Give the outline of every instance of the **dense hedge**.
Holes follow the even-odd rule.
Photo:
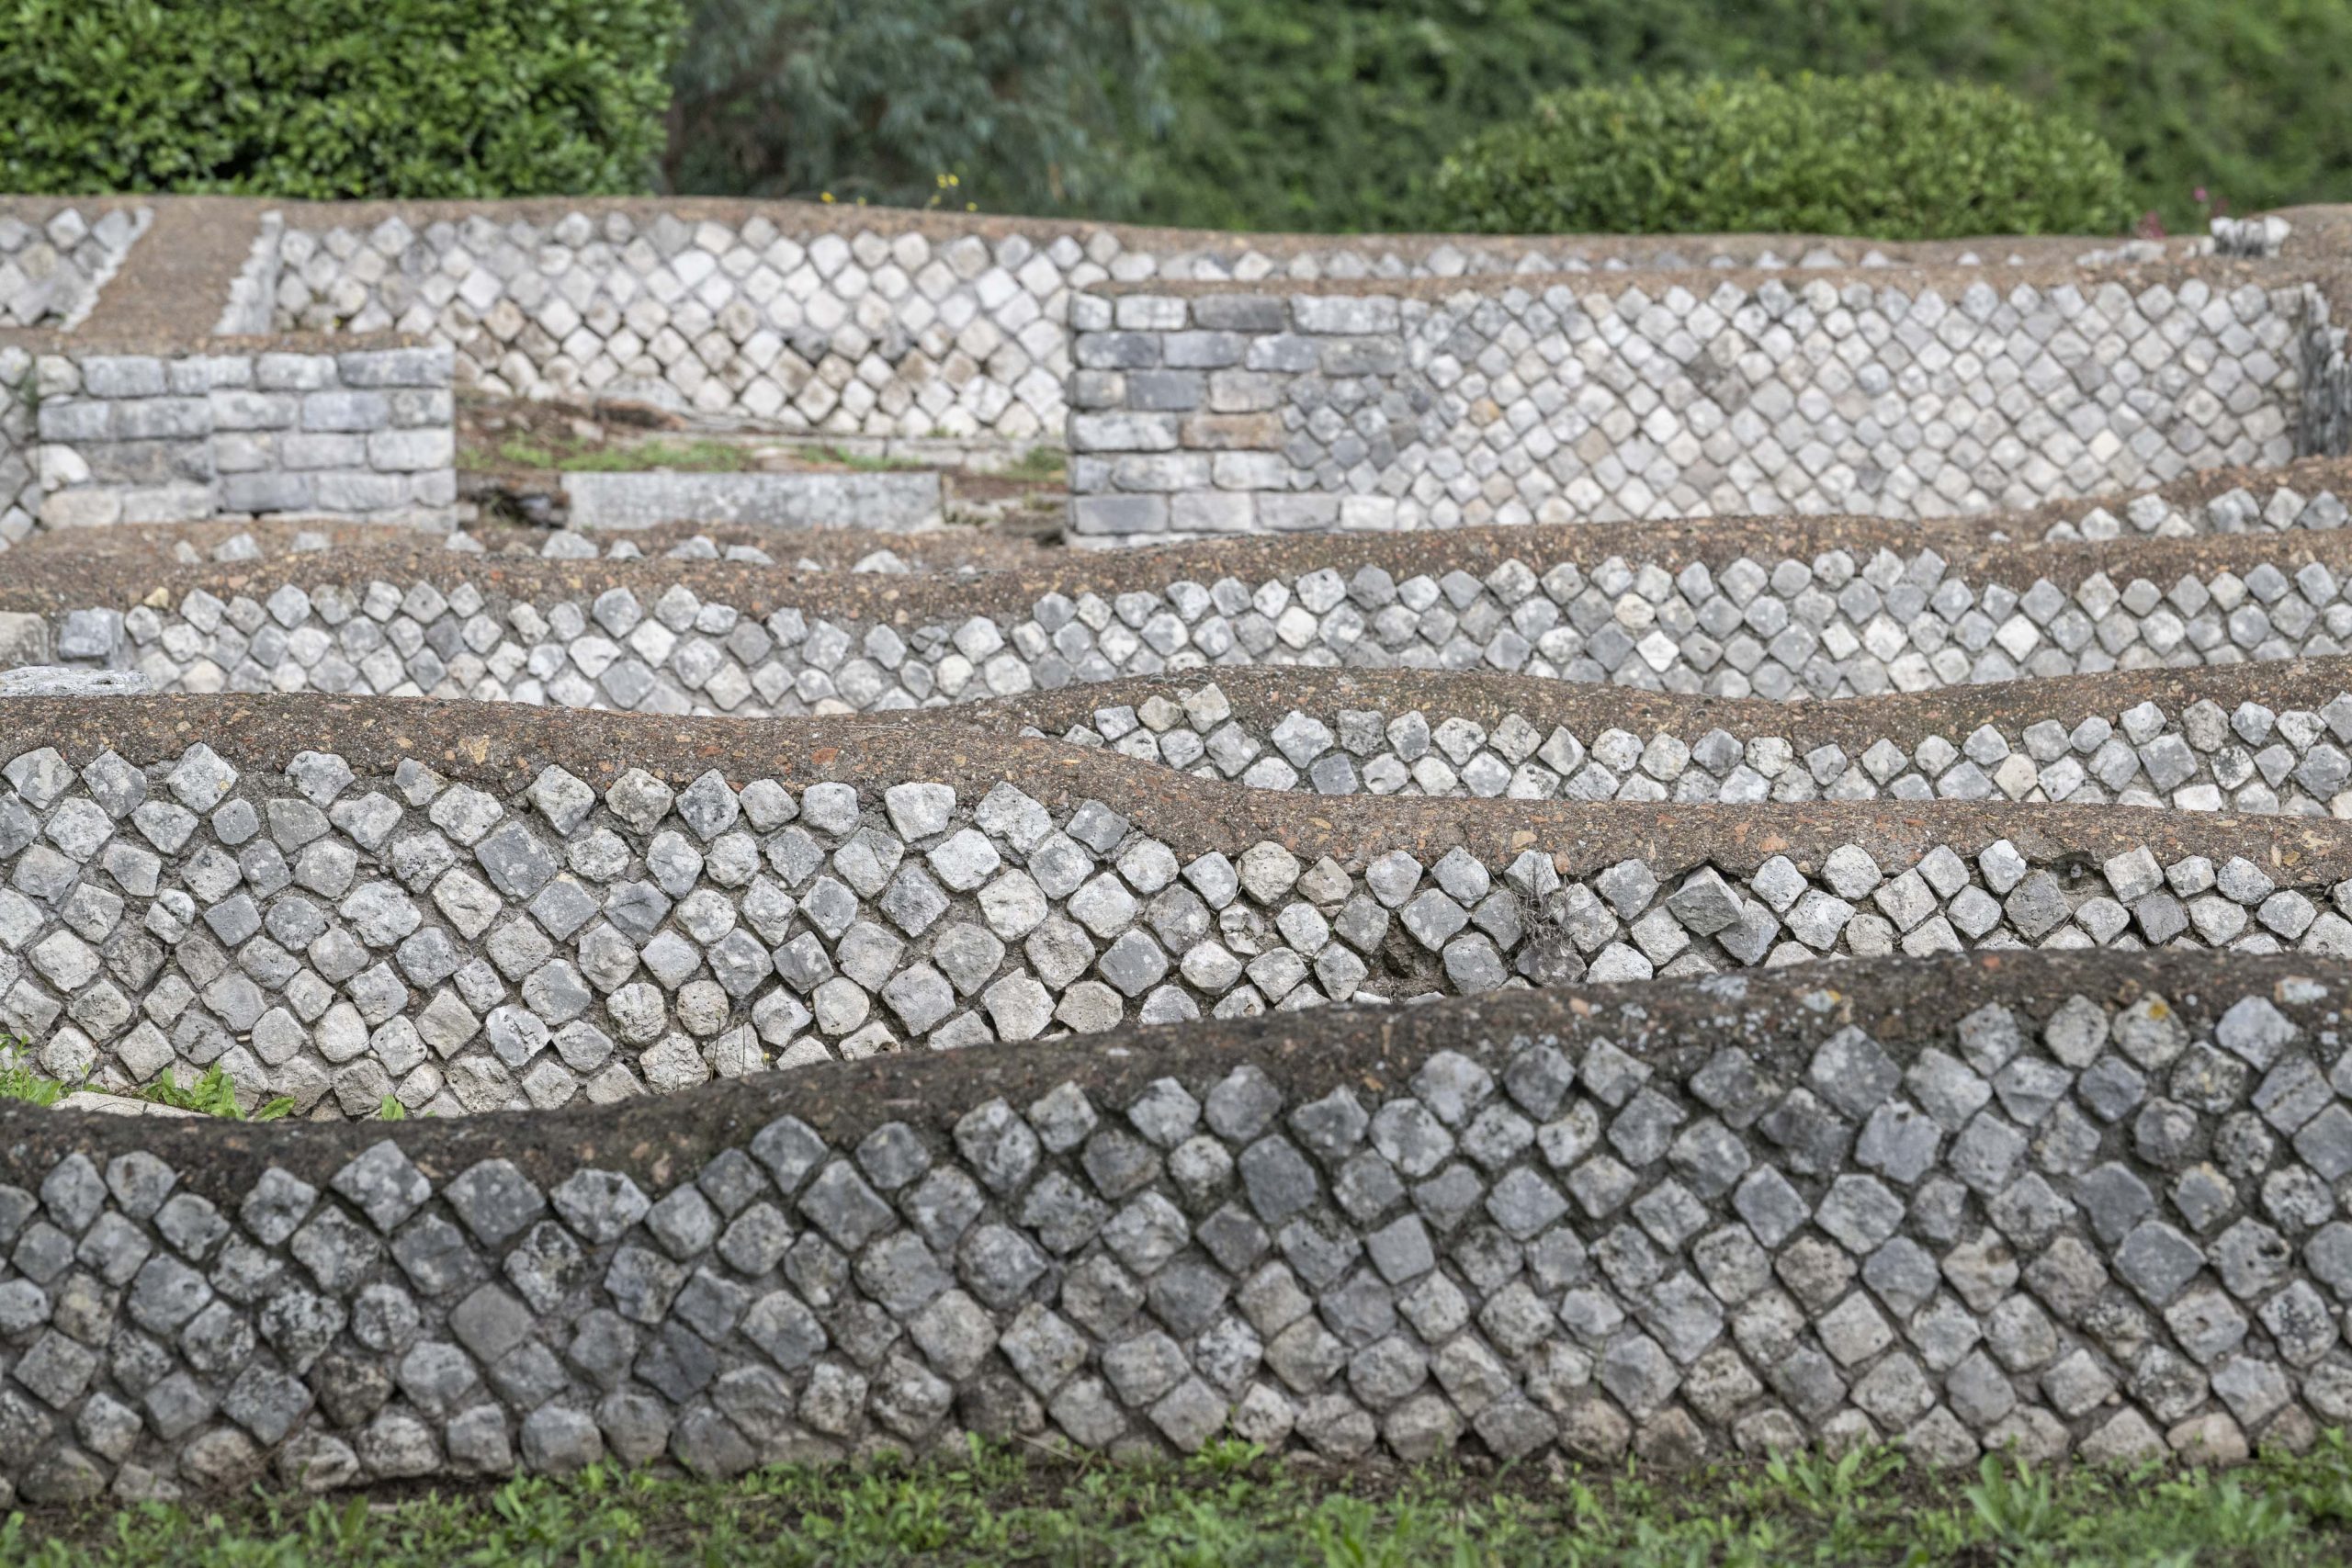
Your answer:
[[[2241,212],[2290,202],[2352,198],[2352,0],[1216,0],[1218,34],[1182,53],[1173,66],[1174,118],[1145,149],[1136,215],[1156,221],[1225,227],[1398,231],[1433,227],[1432,177],[1445,154],[1479,130],[1521,118],[1544,93],[1648,75],[1886,72],[1924,80],[1962,79],[2001,84],[2098,131],[2123,157],[2133,208],[2157,210],[2176,231],[2201,225],[2199,186]]]
[[[667,68],[684,22],[680,0],[0,0],[0,191],[164,190],[263,193],[309,198],[616,192],[645,188],[662,141]]]
[[[1432,191],[1441,227],[1484,232],[1828,232],[1911,240],[1990,233],[2113,232],[2131,219],[2120,160],[2097,135],[2035,111],[1999,87],[1914,82],[1885,75],[1831,78],[1802,73],[1791,78],[1669,78],[1547,96],[1523,118],[1474,137],[1442,166]]]

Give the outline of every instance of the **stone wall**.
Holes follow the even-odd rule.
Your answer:
[[[149,206],[96,202],[84,204],[51,202],[0,204],[0,329],[71,328],[80,323],[153,219]]]
[[[2041,1459],[2233,1458],[2352,1419],[2352,1366],[2337,1322],[2352,1290],[2352,1237],[2331,1191],[2352,1168],[2340,975],[2287,959],[2026,956],[1842,970],[1834,998],[1802,972],[1691,987],[1539,994],[1382,1015],[1310,1014],[1206,1030],[1177,1050],[1055,1048],[848,1067],[616,1111],[371,1129],[278,1125],[226,1140],[218,1127],[0,1108],[0,1319],[12,1380],[0,1393],[1,1465],[19,1501],[434,1480],[668,1459],[704,1474],[904,1448],[952,1450],[967,1432],[1092,1451],[1192,1450],[1222,1433],[1325,1459],[1691,1460],[1854,1439],[1902,1439],[1922,1463],[1956,1466],[2006,1446]]]
[[[1013,443],[1059,442],[1066,412],[1069,302],[1077,291],[1104,281],[1445,276],[1666,266],[1889,265],[1909,248],[1852,240],[1694,236],[1685,240],[1238,236],[1035,220],[985,220],[775,204],[563,205],[540,203],[415,209],[287,208],[280,234],[256,251],[244,278],[274,298],[278,330],[407,331],[456,347],[460,383],[516,395],[618,393],[794,429],[885,436],[992,436]],[[2111,260],[2112,244],[2061,243],[2070,255]],[[2006,260],[2011,242],[1995,242],[1993,260]]]
[[[13,500],[0,514],[0,545],[20,538],[36,525],[68,527],[280,513],[447,524],[456,499],[453,400],[447,351],[401,346],[300,347],[225,342],[196,351],[124,354],[57,338],[36,352],[0,346],[0,379],[13,365],[30,378],[9,385],[1,425],[15,456],[0,460],[0,500]]]
[[[404,713],[394,735],[356,707],[298,699],[225,700],[193,709],[122,697],[88,711],[71,700],[11,699],[0,852],[0,1024],[36,1042],[48,1073],[120,1085],[219,1063],[249,1094],[291,1094],[311,1114],[371,1115],[387,1095],[433,1114],[621,1099],[785,1066],[1185,1020],[1573,980],[1668,977],[1842,955],[1929,954],[1975,947],[2162,945],[2352,955],[2352,825],[2311,821],[2286,861],[2269,827],[2238,819],[2026,807],[1743,807],[1737,836],[1697,806],[1665,825],[1640,807],[1366,801],[1341,832],[1278,797],[1161,773],[1128,760],[888,726],[663,728],[658,721],[512,716],[467,706]]]
[[[1306,526],[1418,527],[1473,523],[1832,510],[1911,517],[2012,505],[2343,446],[2352,386],[2312,269],[2334,228],[2317,213],[2302,251],[2265,231],[2168,245],[2048,240],[1907,245],[1768,236],[1658,239],[1245,236],[755,203],[557,202],[318,205],[160,197],[105,214],[83,247],[151,212],[167,231],[107,290],[106,325],[186,326],[192,295],[209,331],[415,334],[452,350],[455,384],[501,395],[639,398],[752,426],[867,436],[1076,445],[1080,533],[1101,540]],[[6,234],[87,225],[75,209],[0,201]]]
[[[2184,273],[1992,280],[1945,274],[1811,280],[1742,274],[1575,281],[1514,277],[1453,287],[1097,288],[1073,306],[1070,442],[1074,526],[1081,535],[1123,538],[1330,528],[1389,530],[1487,524],[1796,512],[1933,516],[2164,481],[2200,468],[2281,463],[2297,454],[2305,386],[2339,354],[2319,290],[2302,282],[2261,283],[2217,270],[2212,279]]]
[[[752,565],[662,560],[495,560],[415,547],[294,556],[269,571],[126,569],[127,596],[105,593],[80,566],[31,563],[0,589],[0,609],[39,615],[66,660],[140,668],[164,691],[298,691],[490,698],[567,706],[747,716],[910,708],[1216,664],[1485,671],[1731,697],[1847,696],[2057,675],[2336,655],[2352,647],[2352,537],[2339,530],[2033,546],[1999,544],[1977,531],[1849,522],[1779,523],[1604,525],[1193,547],[973,577],[772,573]]]
[[[2270,529],[2330,531],[2343,527],[2352,513],[2332,489],[2322,487],[2308,495],[2286,483],[2265,487],[2234,486],[2210,500],[2186,501],[2166,495],[2161,488],[2145,491],[2112,510],[2101,505],[2062,508],[2067,513],[2047,523],[2037,536],[2052,541],[2100,540],[2137,534],[2170,537]],[[2038,536],[2025,528],[2024,536]]]
[[[1622,688],[1546,689],[1504,677],[1377,678],[1303,671],[1159,677],[978,705],[972,718],[1261,789],[1352,794],[1739,804],[1818,800],[2005,800],[2352,817],[2352,660],[2328,659],[2275,667],[2061,678],[2025,688],[1962,686],[1929,702],[1866,698],[1825,715],[1820,705],[1633,696]]]
[[[34,389],[34,355],[22,349],[0,344],[0,549],[5,549],[33,531],[40,511],[42,491],[33,400],[24,394]]]

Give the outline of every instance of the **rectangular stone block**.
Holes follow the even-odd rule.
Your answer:
[[[164,484],[179,479],[209,480],[213,471],[209,442],[199,439],[170,441],[122,441],[89,445],[74,450],[83,468],[75,480],[107,484],[142,485]]]
[[[454,434],[447,430],[392,430],[377,432],[366,439],[367,462],[380,472],[404,472],[449,467],[454,461]]]
[[[396,387],[447,387],[452,379],[454,357],[450,347],[435,345],[406,348],[346,352],[337,356],[336,364],[343,386],[356,389],[378,389]]]
[[[1206,386],[1205,378],[1198,371],[1172,370],[1137,371],[1125,378],[1126,391],[1125,407],[1145,411],[1188,412],[1200,406]]]
[[[42,441],[71,443],[107,441],[114,438],[114,404],[106,401],[49,399],[40,403],[37,419],[38,434]]]
[[[179,363],[190,367],[201,367],[208,391],[253,388],[255,376],[254,357],[248,355],[220,355],[190,357]]]
[[[355,390],[324,390],[307,393],[302,400],[301,423],[305,430],[333,432],[367,432],[386,428],[390,423],[390,408],[383,394],[375,391]]]
[[[1073,333],[1091,333],[1107,330],[1114,325],[1114,314],[1111,300],[1100,295],[1080,293],[1071,297],[1069,307],[1069,324]]]
[[[1282,332],[1287,324],[1286,308],[1280,298],[1263,295],[1222,294],[1199,296],[1192,301],[1193,318],[1197,325],[1205,329],[1257,333]]]
[[[1251,412],[1279,408],[1282,400],[1281,382],[1272,375],[1251,369],[1223,369],[1210,375],[1208,397],[1210,410],[1218,412]]]
[[[1393,497],[1383,496],[1351,495],[1340,498],[1339,525],[1345,531],[1393,531],[1397,525],[1398,502]]]
[[[1160,363],[1160,339],[1153,333],[1104,332],[1080,334],[1073,346],[1073,359],[1079,367],[1091,369],[1129,370],[1155,367]]]
[[[1339,521],[1339,498],[1329,494],[1292,493],[1260,495],[1257,503],[1258,521],[1265,528],[1277,531],[1304,531],[1331,528]]]
[[[1117,327],[1129,331],[1178,332],[1187,324],[1188,315],[1186,301],[1179,297],[1146,295],[1121,296],[1114,301],[1114,321]]]
[[[216,510],[216,492],[209,483],[183,482],[124,491],[121,521],[127,524],[156,524],[198,521],[213,515]]]
[[[1115,408],[1126,405],[1128,396],[1126,376],[1117,371],[1092,369],[1072,370],[1067,385],[1067,397],[1071,407],[1080,409]]]
[[[86,355],[80,360],[84,389],[93,398],[132,399],[163,397],[169,390],[163,360],[150,355]]]
[[[1213,458],[1212,481],[1218,490],[1233,491],[1288,489],[1292,469],[1287,458],[1278,452],[1236,451],[1216,453]]]
[[[1198,491],[1176,495],[1172,502],[1172,527],[1179,532],[1242,534],[1253,531],[1256,518],[1255,498],[1250,494],[1216,491]]]
[[[266,390],[316,391],[334,386],[337,378],[335,360],[332,355],[268,353],[257,356],[254,372],[255,385]]]
[[[1182,445],[1187,447],[1212,451],[1253,449],[1278,450],[1284,445],[1285,435],[1280,416],[1271,413],[1245,414],[1194,414],[1185,419],[1182,428]]]
[[[1178,419],[1175,414],[1124,412],[1075,413],[1069,418],[1069,444],[1074,451],[1168,451],[1178,447]]]
[[[308,510],[316,503],[312,475],[280,470],[228,475],[220,482],[220,501],[225,511],[257,513]]]
[[[118,403],[115,418],[115,434],[121,440],[168,440],[201,438],[209,434],[213,427],[209,397],[153,397]]]
[[[1399,301],[1393,298],[1332,295],[1293,295],[1290,302],[1293,321],[1298,331],[1309,333],[1359,335],[1394,333],[1401,329]]]
[[[281,436],[278,446],[283,466],[289,470],[359,469],[368,468],[370,437],[356,434],[325,434],[311,432],[289,432]]]
[[[42,524],[54,528],[107,525],[120,521],[123,491],[116,488],[96,486],[57,491],[42,498],[40,513]]]
[[[1120,491],[1173,492],[1205,489],[1210,481],[1210,459],[1206,454],[1190,453],[1120,457],[1114,464],[1113,485]]]
[[[852,519],[867,528],[900,532],[937,524],[944,502],[939,475],[924,469],[864,473],[747,473],[582,472],[565,476],[564,486],[574,528],[637,528],[684,520],[795,527],[833,525]]]
[[[1316,370],[1320,363],[1315,340],[1292,333],[1281,333],[1252,340],[1245,353],[1244,365],[1249,370],[1283,374],[1304,374]]]
[[[1320,368],[1324,374],[1336,377],[1379,376],[1394,375],[1404,368],[1404,348],[1400,339],[1355,338],[1333,340],[1322,345],[1318,357]]]
[[[1162,344],[1162,359],[1168,366],[1183,368],[1213,369],[1239,364],[1248,340],[1239,333],[1226,332],[1179,332],[1169,334]]]
[[[48,663],[50,657],[50,632],[48,620],[45,615],[17,612],[0,612],[0,669]]]
[[[327,472],[315,476],[315,503],[325,512],[367,513],[393,510],[409,503],[410,489],[401,476],[368,473]]]
[[[1169,525],[1169,501],[1159,495],[1102,495],[1075,497],[1070,504],[1074,531],[1085,536],[1112,536],[1166,532]]]
[[[449,389],[394,389],[382,393],[390,412],[390,424],[395,428],[413,428],[451,424],[454,418],[454,397]]]
[[[295,425],[300,413],[300,400],[292,394],[261,392],[248,389],[231,389],[212,390],[208,397],[214,429],[236,431],[288,429]]]
[[[212,461],[216,471],[222,474],[254,472],[280,467],[276,436],[267,433],[223,433],[215,434],[211,444]]]

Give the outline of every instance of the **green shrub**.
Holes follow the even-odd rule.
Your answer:
[[[2200,186],[2236,211],[2352,197],[2352,0],[1211,0],[1221,22],[1213,39],[1181,49],[1170,65],[1174,112],[1162,133],[1138,145],[1138,215],[1150,221],[1219,227],[1404,231],[1438,226],[1430,186],[1442,158],[1475,132],[1523,117],[1541,95],[1644,75],[1888,72],[1913,79],[1992,82],[2068,115],[2101,135],[2123,157],[2134,210],[2155,209],[2175,230],[2201,230]]]
[[[679,0],[8,0],[0,31],[0,190],[16,192],[189,191],[266,194],[291,197],[477,197],[530,194],[622,192],[646,188],[662,142],[669,62],[684,22]]]
[[[1883,75],[1838,78],[1800,74],[1786,80],[1665,77],[1545,96],[1523,119],[1472,137],[1441,167],[1433,191],[1445,226],[1484,232],[1838,232],[1902,240],[2004,233],[2113,232],[2130,219],[2120,160],[2094,134],[2038,113],[2001,88],[1905,81]]]

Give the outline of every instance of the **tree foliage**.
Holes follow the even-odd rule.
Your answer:
[[[1826,232],[1914,240],[1993,233],[2107,232],[2130,220],[2120,161],[2097,135],[2033,110],[2009,91],[1986,85],[1915,82],[1886,75],[1836,78],[1799,75],[1646,79],[1546,96],[1521,118],[1473,137],[1442,166],[1431,191],[1442,227],[1485,232]]]
[[[492,196],[643,189],[660,145],[667,68],[684,17],[677,0],[0,0],[0,189],[22,192],[175,191],[250,192],[303,198]]]
[[[2132,202],[2178,228],[2200,218],[2199,186],[2238,209],[2352,196],[2352,0],[1216,0],[1221,21],[1215,42],[1181,51],[1172,67],[1175,112],[1167,132],[1141,149],[1136,213],[1158,221],[1230,227],[1403,231],[1436,224],[1432,183],[1442,158],[1472,133],[1523,117],[1539,95],[1645,74],[1888,72],[1922,80],[1972,79],[2004,85],[2098,132],[2123,158]]]
[[[664,178],[673,190],[861,199],[895,205],[977,204],[992,209],[1114,211],[1126,205],[1130,148],[1165,128],[1165,68],[1172,46],[1204,29],[1208,16],[1196,0],[699,0],[676,75]]]

